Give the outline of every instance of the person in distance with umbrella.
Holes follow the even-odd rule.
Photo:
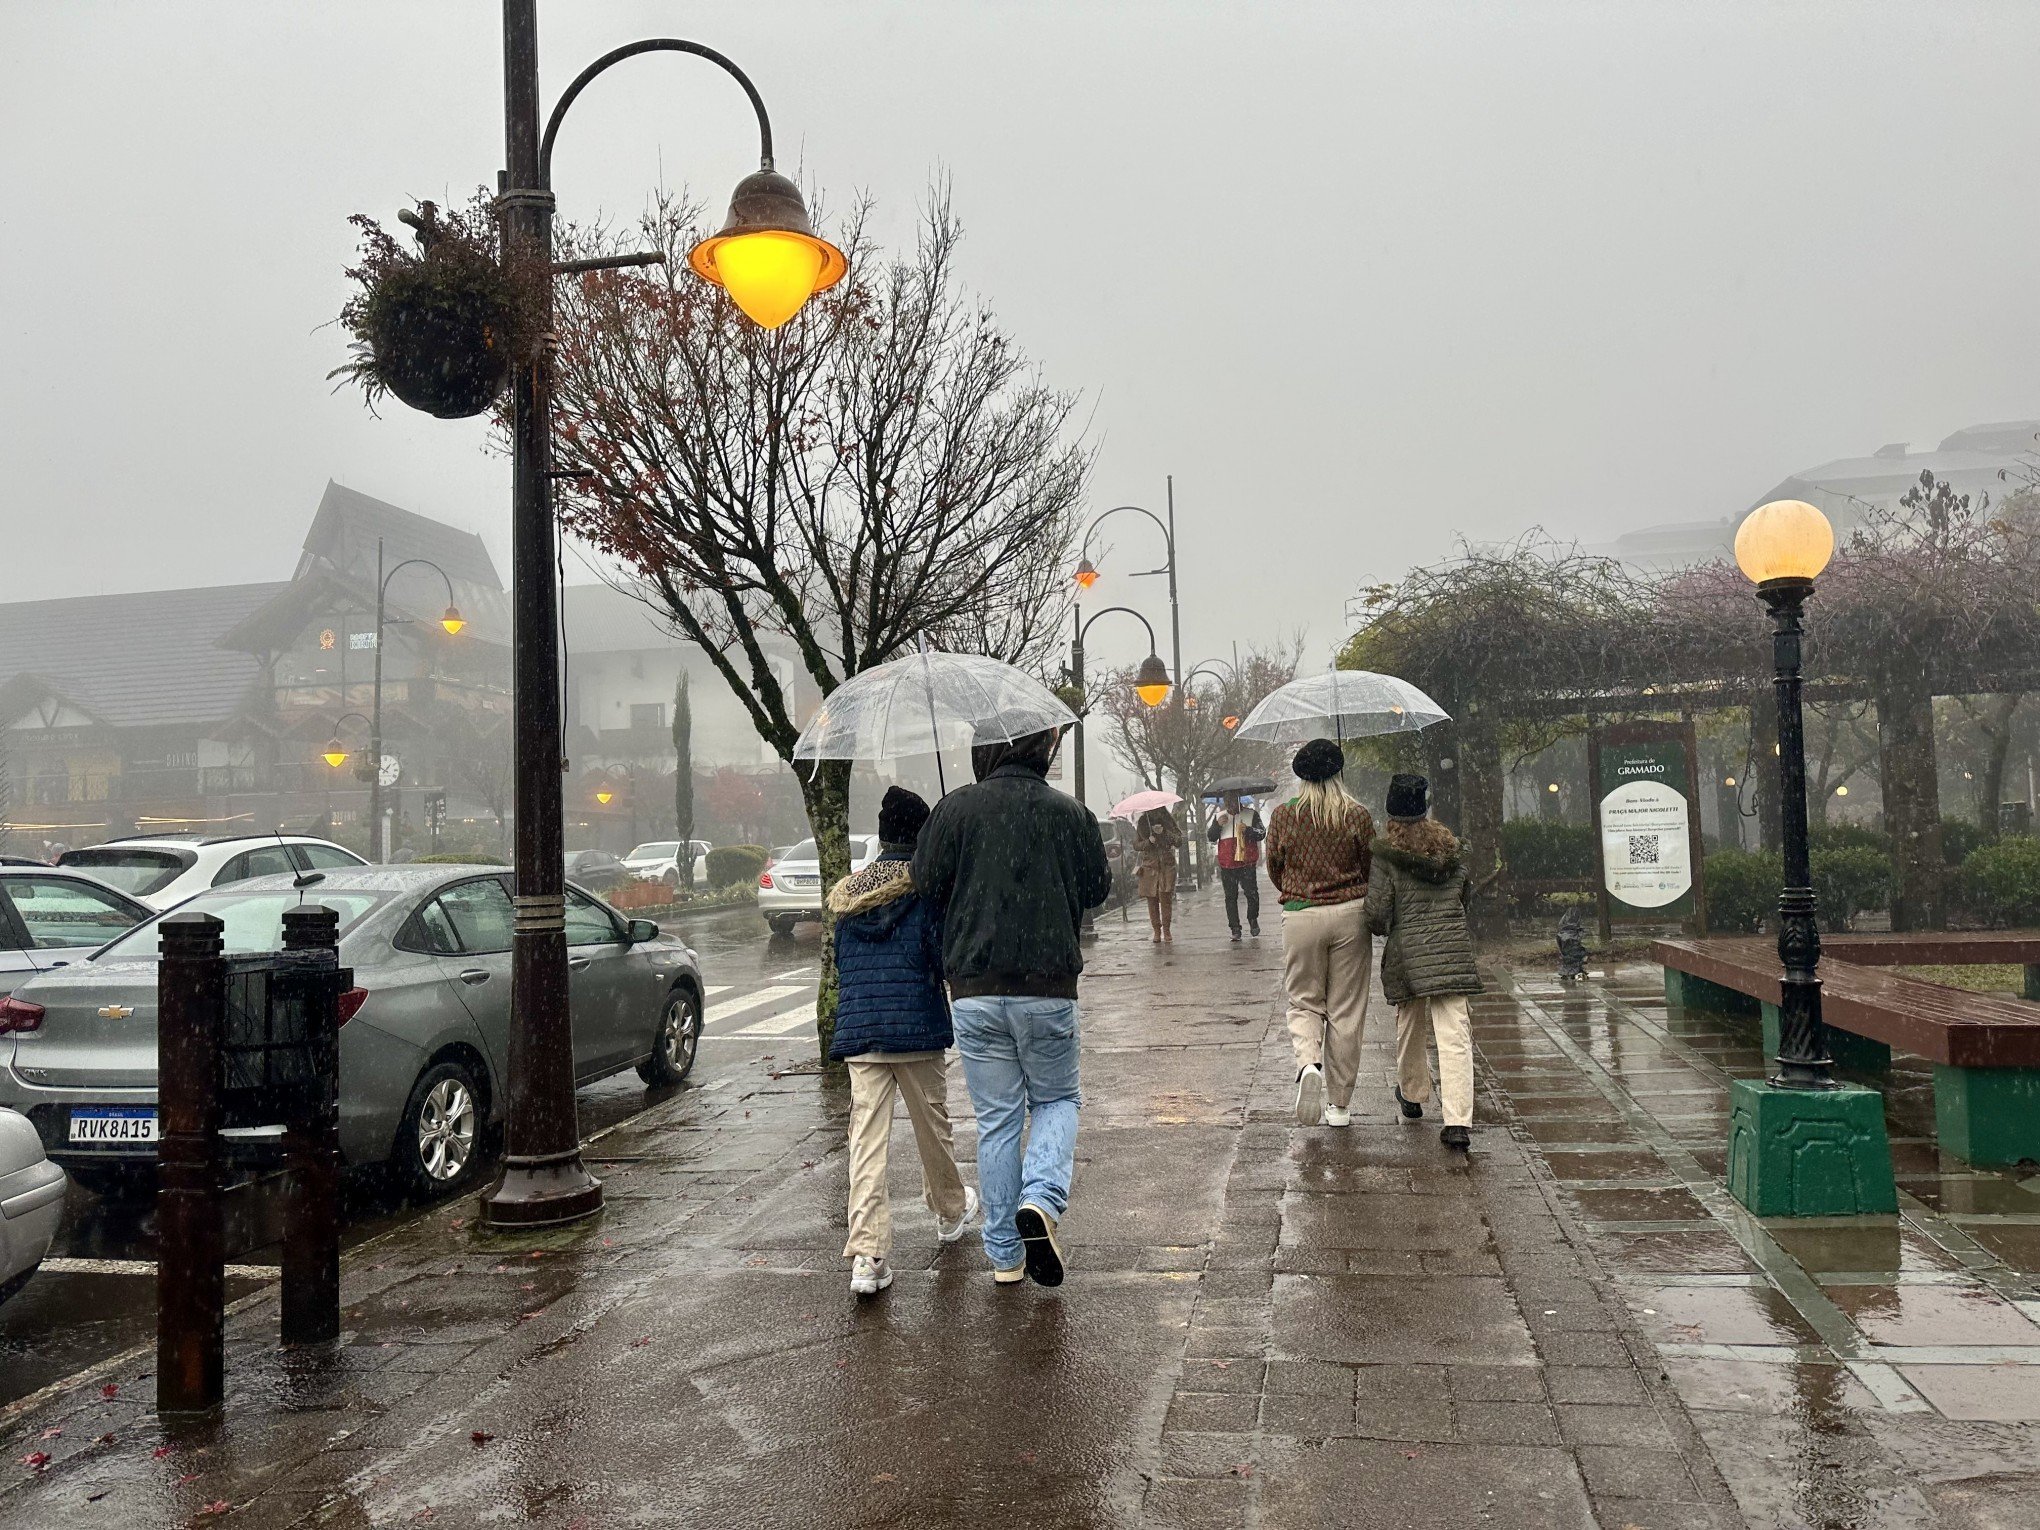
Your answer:
[[[1365,920],[1373,834],[1373,818],[1340,780],[1346,758],[1340,744],[1322,737],[1305,744],[1293,758],[1293,769],[1301,784],[1296,796],[1276,806],[1270,818],[1266,846],[1270,878],[1283,898],[1284,979],[1292,1044],[1299,1069],[1295,1105],[1298,1125],[1350,1126],[1349,1104],[1356,1080],[1370,979],[1371,940]]]
[[[1248,933],[1259,937],[1260,896],[1258,886],[1258,866],[1265,829],[1259,810],[1236,790],[1223,793],[1219,810],[1213,814],[1207,837],[1217,846],[1217,857],[1232,941],[1241,940],[1240,902],[1244,893]]]

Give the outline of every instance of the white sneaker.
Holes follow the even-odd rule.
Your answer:
[[[964,1209],[956,1221],[952,1223],[937,1217],[937,1227],[939,1240],[946,1245],[959,1239],[978,1212],[980,1203],[978,1193],[975,1188],[966,1186],[966,1200]]]
[[[1344,1128],[1351,1125],[1350,1108],[1327,1104],[1323,1113],[1323,1124],[1328,1127]]]
[[[1324,1118],[1324,1082],[1321,1066],[1311,1064],[1299,1072],[1295,1105],[1295,1116],[1298,1125],[1313,1126],[1321,1124]]]
[[[849,1289],[853,1294],[862,1297],[873,1296],[893,1284],[894,1273],[885,1259],[866,1255],[858,1255],[854,1257]]]

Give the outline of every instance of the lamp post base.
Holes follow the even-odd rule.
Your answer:
[[[506,1158],[502,1175],[479,1199],[479,1213],[484,1225],[497,1231],[554,1226],[581,1220],[603,1209],[602,1183],[587,1171],[577,1150],[560,1156]]]
[[[1758,1216],[1797,1217],[1892,1214],[1897,1210],[1894,1175],[1880,1092],[1851,1084],[1817,1090],[1782,1088],[1768,1082],[1738,1079],[1731,1086],[1728,1188],[1738,1202]]]

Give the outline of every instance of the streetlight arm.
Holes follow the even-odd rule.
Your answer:
[[[450,608],[457,604],[450,578],[440,566],[425,558],[409,558],[390,568],[385,575],[379,589],[379,599],[385,594],[389,583],[396,573],[407,567],[415,564],[431,568],[435,572],[439,573],[446,588]]]
[[[1134,617],[1146,630],[1150,640],[1150,653],[1159,652],[1155,631],[1146,617],[1134,609],[1127,607],[1109,607],[1096,613],[1084,621],[1078,632],[1077,642],[1081,646],[1084,636],[1095,622],[1108,614],[1123,613]],[[1078,683],[1083,683],[1080,676]]]
[[[691,54],[717,65],[735,79],[749,98],[759,123],[761,167],[766,170],[774,169],[772,133],[767,110],[761,96],[749,77],[730,58],[707,46],[682,39],[658,38],[642,40],[613,50],[590,64],[571,82],[553,108],[544,129],[539,150],[539,187],[550,189],[552,149],[566,111],[595,78],[619,62],[644,53],[664,51]]]
[[[1103,523],[1112,516],[1122,512],[1131,511],[1145,516],[1161,530],[1164,537],[1170,563],[1174,561],[1175,552],[1172,535],[1166,523],[1152,512],[1143,507],[1129,504],[1114,507],[1100,514],[1091,524],[1080,547],[1080,559],[1088,554],[1092,538]],[[1144,571],[1159,573],[1167,570]]]

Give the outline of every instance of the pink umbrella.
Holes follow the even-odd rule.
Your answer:
[[[1182,801],[1180,795],[1172,791],[1148,789],[1138,792],[1124,799],[1110,810],[1110,818],[1121,818],[1131,821],[1153,808],[1171,808]]]

